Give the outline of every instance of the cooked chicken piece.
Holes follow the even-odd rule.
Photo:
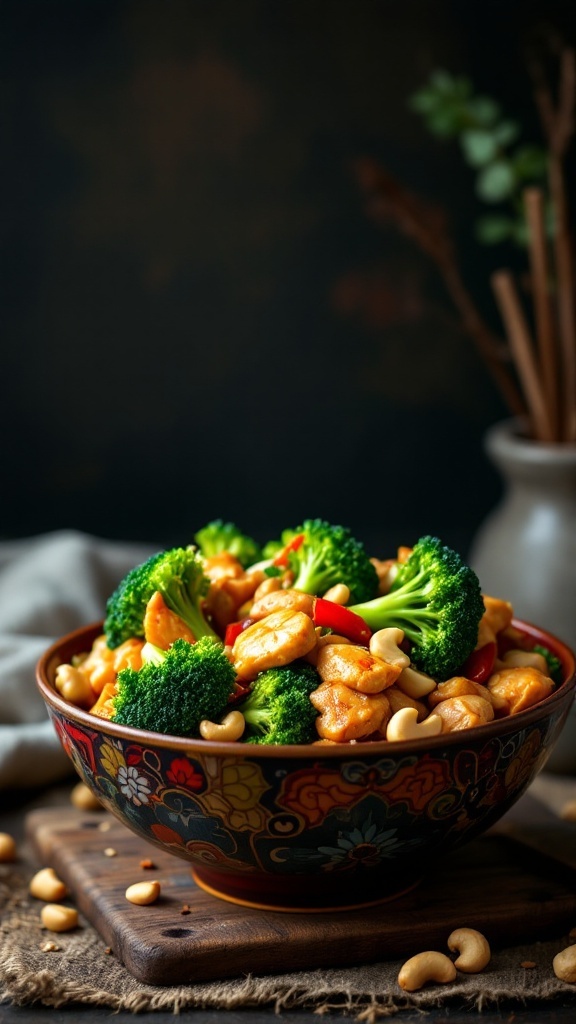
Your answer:
[[[371,558],[370,560],[376,570],[379,582],[378,589],[378,593],[382,595],[387,594],[390,590],[393,581],[398,571],[398,563],[396,559],[391,559],[382,560],[375,558]]]
[[[347,638],[334,633],[323,633],[323,627],[315,627],[317,640],[316,644],[306,656],[305,660],[316,667],[319,653],[322,647],[331,644],[351,644],[352,642]]]
[[[503,650],[514,648],[528,650],[533,642],[525,633],[523,633],[512,624],[502,630],[498,637],[499,645],[501,644]]]
[[[203,557],[202,562],[205,575],[213,582],[228,578],[238,578],[244,574],[244,568],[237,558],[227,552],[222,552],[218,554],[204,558]]]
[[[397,550],[397,559],[399,563],[404,564],[407,562],[411,554],[412,554],[413,548],[405,545],[400,545]]]
[[[241,577],[224,580],[221,585],[224,590],[232,596],[237,608],[241,607],[245,602],[253,598],[254,593],[262,581],[263,575],[259,570],[252,572],[246,573]]]
[[[108,648],[105,635],[100,635],[95,639],[89,652],[77,666],[88,679],[95,695],[100,694],[104,686],[108,683],[115,683],[116,671],[114,667],[114,653],[112,649]]]
[[[259,571],[247,573],[242,570],[240,575],[230,576],[223,574],[212,582],[205,599],[205,612],[212,620],[217,631],[223,633],[230,622],[244,617],[243,607],[247,601],[251,600],[257,588],[263,580],[263,574]]]
[[[115,672],[118,673],[123,669],[128,667],[138,671],[142,665],[142,660],[141,653],[144,645],[144,641],[137,638],[131,638],[126,641],[113,650],[113,663]]]
[[[237,609],[236,603],[231,595],[221,585],[212,585],[204,603],[204,611],[218,633],[224,634],[227,626],[231,623],[242,617]]]
[[[298,658],[306,656],[316,644],[317,638],[315,629],[311,618],[303,612],[281,609],[250,625],[237,637],[232,650],[233,663],[239,678],[253,680],[259,672],[269,668],[287,664]]]
[[[392,665],[373,655],[366,649],[357,645],[337,643],[324,646],[318,651],[317,671],[324,682],[341,683],[360,692],[371,694],[380,692],[393,684],[400,674],[401,667]]]
[[[320,629],[318,639],[318,648],[335,644],[348,645],[352,644],[352,641],[348,638],[335,633],[328,633],[322,634]]]
[[[492,626],[487,618],[484,615],[479,622],[477,640],[475,647],[475,649],[479,649],[487,644],[491,642],[496,643],[496,634]]]
[[[113,700],[117,692],[117,687],[115,683],[106,683],[95,704],[90,709],[91,714],[110,720],[113,716],[115,712],[113,704]]]
[[[129,639],[114,649],[110,649],[107,645],[105,635],[100,635],[95,640],[90,651],[82,661],[76,665],[88,680],[95,696],[99,695],[107,683],[115,683],[117,673],[123,668],[130,667],[138,670],[141,666],[141,651],[144,641],[137,638]]]
[[[427,697],[428,703],[432,709],[447,699],[473,695],[481,697],[491,703],[495,712],[501,712],[508,715],[508,703],[496,693],[492,693],[486,686],[461,676],[456,676],[439,684]]]
[[[420,721],[427,717],[429,711],[424,702],[413,698],[406,694],[398,686],[394,685],[386,689],[386,696],[389,702],[392,715],[403,708],[408,707],[415,708],[418,713],[418,720]]]
[[[275,577],[266,577],[258,586],[253,596],[253,602],[257,601],[261,598],[271,593],[282,589],[282,583],[279,577],[273,576]]]
[[[488,679],[487,685],[491,694],[505,701],[509,714],[513,715],[539,702],[549,696],[554,691],[554,682],[537,669],[529,666],[499,670]]]
[[[161,593],[157,590],[147,603],[144,619],[144,632],[146,641],[164,650],[168,650],[169,646],[177,639],[184,639],[191,643],[195,642],[195,637],[190,629],[180,616],[171,610],[166,604]]]
[[[513,607],[511,603],[502,599],[483,594],[482,596],[485,610],[481,621],[495,634],[497,634],[510,625],[513,617]]]
[[[391,715],[389,701],[384,693],[368,694],[359,692],[339,682],[331,683],[323,682],[310,696],[311,702],[320,713],[316,723],[317,732],[321,739],[337,742],[348,742],[366,737],[383,729]]]
[[[480,696],[474,695],[453,697],[440,702],[434,709],[434,714],[439,716],[442,720],[442,732],[458,731],[485,724],[494,718],[494,711],[491,703]]]
[[[250,618],[258,620],[275,611],[282,609],[286,609],[303,612],[311,617],[313,613],[314,597],[304,592],[292,589],[284,589],[268,593],[253,603],[250,609]]]

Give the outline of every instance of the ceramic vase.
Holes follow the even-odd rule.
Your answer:
[[[529,439],[523,432],[523,423],[517,419],[496,424],[488,431],[485,440],[486,453],[502,476],[504,489],[500,503],[488,516],[478,531],[471,547],[468,560],[478,575],[484,592],[512,601],[515,616],[548,629],[575,651],[576,647],[576,445],[539,443]],[[576,707],[574,707],[547,768],[559,772],[576,775]]]

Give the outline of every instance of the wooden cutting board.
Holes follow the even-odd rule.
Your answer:
[[[184,984],[252,973],[262,974],[399,959],[433,947],[447,952],[446,940],[453,927],[475,927],[484,933],[494,948],[564,934],[576,922],[576,874],[515,843],[509,836],[494,834],[478,839],[452,855],[413,891],[392,901],[362,910],[308,914],[250,910],[213,897],[194,884],[188,863],[148,845],[105,812],[84,813],[71,807],[31,811],[26,827],[41,866],[52,866],[69,888],[74,903],[133,976],[152,985]],[[125,899],[125,890],[131,883],[153,878],[161,881],[161,899],[149,907],[134,906]],[[155,869],[143,868],[141,861],[151,858]]]

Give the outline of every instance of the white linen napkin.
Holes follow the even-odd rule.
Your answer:
[[[63,530],[18,540],[0,542],[0,789],[44,786],[66,777],[71,771],[70,761],[62,750],[35,682],[35,665],[41,654],[55,639],[79,627],[104,618],[106,600],[129,569],[160,548],[103,539],[72,530]]]

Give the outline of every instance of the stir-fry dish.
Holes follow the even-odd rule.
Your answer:
[[[265,744],[327,744],[423,738],[477,726],[520,712],[550,695],[561,678],[561,663],[549,649],[536,646],[512,624],[513,609],[509,601],[482,594],[478,578],[457,552],[430,535],[384,559],[373,558],[347,528],[312,518],[261,547],[234,524],[215,519],[197,532],[189,545],[162,550],[128,572],[107,602],[103,631],[89,650],[56,670],[55,686],[64,698],[93,714],[127,726],[175,736]]]

